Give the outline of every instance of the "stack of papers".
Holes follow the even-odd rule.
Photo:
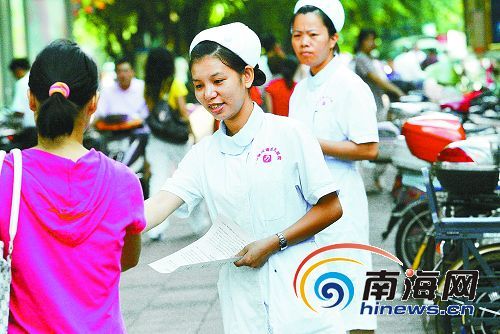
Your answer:
[[[207,233],[197,241],[174,253],[161,259],[149,264],[155,270],[161,273],[171,273],[175,271],[184,271],[196,268],[218,267],[222,264],[236,261],[240,258],[235,256],[247,245],[253,241],[240,226],[223,217],[218,217]]]

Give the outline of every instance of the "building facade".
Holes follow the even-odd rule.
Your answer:
[[[468,43],[476,52],[481,53],[494,50],[500,50],[500,1],[496,0],[464,0],[464,4],[465,24]]]
[[[0,0],[0,107],[9,106],[12,98],[14,84],[14,80],[8,68],[10,61],[14,58],[28,58],[31,63],[39,52],[51,41],[58,38],[68,38],[71,34],[71,5],[70,0]]]

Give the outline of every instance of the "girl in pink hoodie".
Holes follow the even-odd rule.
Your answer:
[[[23,151],[23,175],[19,222],[12,259],[13,275],[10,306],[9,333],[125,333],[119,302],[119,273],[137,265],[141,247],[140,234],[145,225],[142,191],[138,179],[124,166],[93,150],[86,150],[82,144],[84,131],[97,105],[97,66],[76,44],[66,40],[58,40],[46,47],[36,58],[29,77],[29,104],[35,115],[38,134],[38,146]],[[0,175],[0,240],[8,244],[9,234],[8,229],[13,178],[13,158],[8,154]]]

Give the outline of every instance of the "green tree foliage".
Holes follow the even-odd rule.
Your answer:
[[[278,38],[289,52],[290,20],[295,1],[291,0],[73,0],[75,23],[75,38],[84,39],[86,34],[93,34],[105,52],[111,56],[136,52],[142,49],[160,45],[164,45],[179,54],[187,54],[190,42],[197,32],[208,27],[235,21],[244,22],[258,33],[271,32]],[[351,51],[357,35],[362,28],[371,28],[376,30],[384,43],[403,36],[421,34],[422,26],[428,23],[434,23],[439,34],[451,29],[463,30],[463,0],[359,0],[351,1],[343,0],[346,13],[346,23],[341,35],[340,44],[344,50]]]

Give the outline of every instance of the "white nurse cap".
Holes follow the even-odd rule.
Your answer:
[[[238,22],[228,24],[215,27],[204,30],[197,34],[190,45],[190,54],[195,46],[204,41],[213,41],[223,46],[236,54],[247,64],[255,68],[259,60],[261,52],[261,44],[259,39],[255,32],[242,23]]]
[[[294,10],[294,15],[301,8],[305,6],[313,6],[318,8],[324,12],[328,16],[332,22],[337,32],[340,32],[343,27],[345,20],[345,15],[343,7],[339,0],[299,0],[296,4]]]
[[[258,62],[260,58],[261,50],[261,44],[260,40],[254,31],[242,23],[238,22],[234,23],[228,24],[215,27],[204,30],[197,34],[191,43],[190,48],[190,54],[197,45],[204,41],[212,41],[228,49],[238,56],[248,65],[254,68],[255,77],[252,86],[259,86],[265,83],[266,77],[263,71],[258,68]]]

